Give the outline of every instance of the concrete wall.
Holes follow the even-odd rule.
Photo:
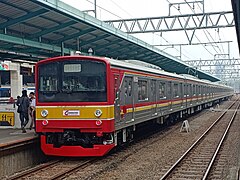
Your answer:
[[[46,158],[41,151],[39,143],[36,143],[35,141],[35,143],[27,145],[23,147],[19,148],[19,147],[9,150],[4,150],[6,151],[0,150],[0,177],[6,177],[12,175],[17,172],[27,169],[36,165],[46,160]]]

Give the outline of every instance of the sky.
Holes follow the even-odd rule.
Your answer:
[[[187,14],[200,13],[204,11],[209,12],[232,11],[231,0],[204,0],[204,7],[202,3],[194,3],[194,10],[190,8],[187,4],[179,5],[181,7],[171,6],[169,13],[169,3],[184,2],[184,1],[191,2],[200,0],[150,0],[146,1],[142,0],[96,0],[97,4],[97,18],[103,21],[105,20],[126,19],[132,18],[151,17],[168,16],[169,14],[174,15]],[[239,54],[235,29],[236,28],[233,27],[229,28],[212,29],[202,30],[196,30],[192,43],[201,43],[211,41],[233,41],[229,43],[215,44],[213,46],[209,45],[181,46],[165,47],[157,47],[170,55],[180,58],[184,61],[204,59],[214,59],[214,57],[227,58],[225,54],[229,54],[229,58],[239,58]],[[156,33],[134,34],[134,36],[152,45],[188,43],[187,37],[184,31],[177,31],[172,32]],[[61,0],[64,2],[82,11],[86,11],[94,9],[94,0]],[[90,11],[87,14],[94,16],[94,12]]]

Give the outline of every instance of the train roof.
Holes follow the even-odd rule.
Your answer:
[[[228,88],[233,88],[228,86],[218,83],[220,82],[212,82],[208,80],[202,79],[198,79],[200,78],[187,74],[178,74],[170,72],[165,71],[161,69],[161,67],[148,63],[138,60],[118,60],[106,57],[89,56],[83,55],[74,55],[72,56],[65,56],[55,57],[40,61],[37,64],[43,63],[47,61],[51,61],[59,59],[65,59],[70,57],[73,58],[79,57],[84,58],[90,59],[92,58],[98,60],[104,60],[110,63],[111,66],[113,66],[127,69],[131,70],[142,71],[149,73],[153,73],[158,75],[162,75],[175,78],[179,78],[183,80],[185,79],[203,83]]]
[[[151,73],[168,76],[171,77],[177,78],[190,80],[200,82],[207,84],[210,84],[227,88],[231,88],[231,87],[221,84],[218,82],[212,82],[208,80],[202,79],[198,79],[200,78],[191,75],[185,74],[177,74],[169,72],[163,70],[159,67],[150,63],[146,63],[138,60],[117,60],[109,58],[104,58],[107,59],[109,63],[113,66],[129,69],[134,70],[142,71],[146,72]]]

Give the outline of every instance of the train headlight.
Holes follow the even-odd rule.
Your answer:
[[[102,111],[99,109],[97,109],[94,114],[96,117],[100,117],[102,115]]]
[[[41,116],[44,117],[46,117],[48,115],[48,111],[46,110],[42,110],[41,112]]]

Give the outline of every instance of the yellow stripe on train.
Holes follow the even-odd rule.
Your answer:
[[[37,120],[48,119],[72,119],[70,120],[76,119],[114,119],[114,107],[115,106],[112,105],[108,106],[38,106],[36,109],[36,118]],[[165,102],[167,103],[163,103],[150,105],[139,107],[135,107],[134,110],[135,112],[147,110],[155,108],[170,106],[171,102]],[[174,105],[183,103],[186,100],[178,100],[171,103]],[[48,114],[46,118],[42,117],[41,113],[43,110],[47,110]],[[95,114],[96,110],[101,110],[102,114],[99,118],[97,118]],[[133,112],[133,108],[128,108],[126,113],[130,113]],[[192,98],[191,101],[195,101],[198,99],[196,98]],[[121,114],[123,114],[123,112],[121,109]]]
[[[36,119],[40,120],[41,119],[85,119],[110,119],[114,118],[114,106],[112,105],[110,106],[45,106],[41,106],[36,108]],[[48,111],[48,115],[44,118],[42,117],[41,113],[43,110],[47,110]],[[101,110],[102,114],[99,118],[97,118],[95,114],[96,110]]]

